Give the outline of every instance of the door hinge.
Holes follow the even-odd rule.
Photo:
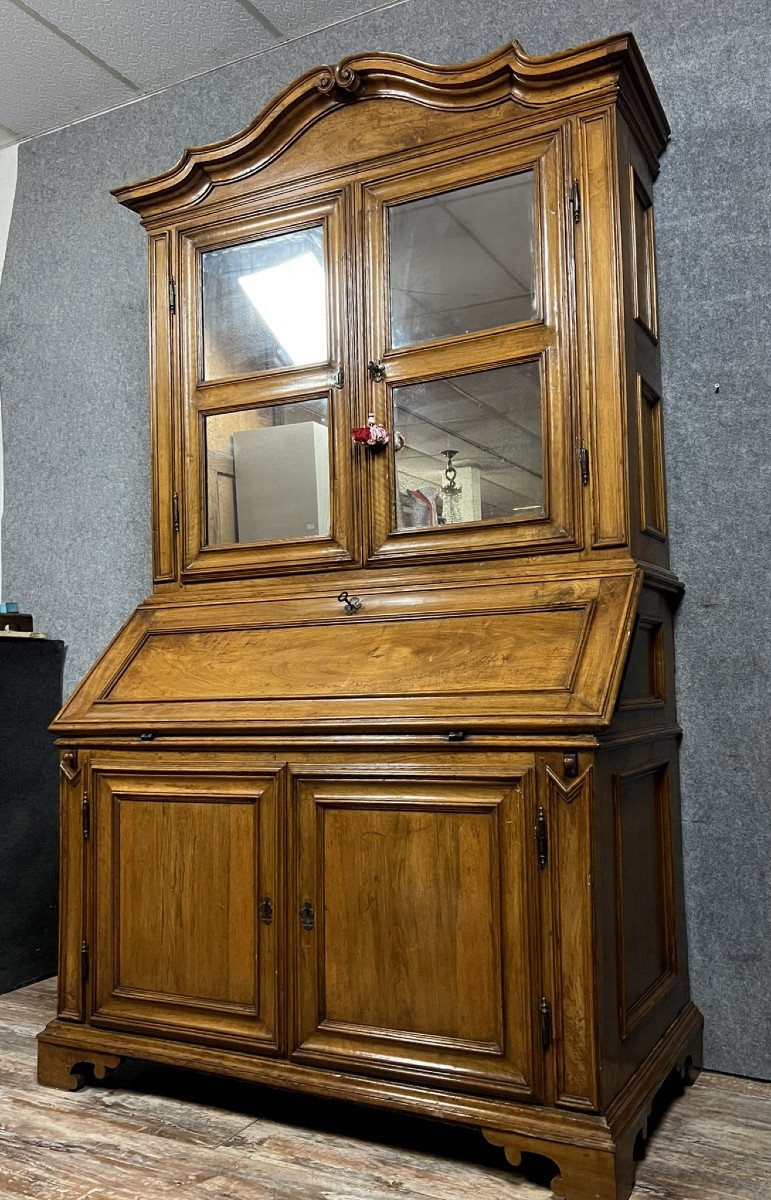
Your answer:
[[[589,484],[589,453],[586,446],[582,446],[578,454],[582,486],[586,486]]]
[[[84,792],[82,800],[81,810],[82,814],[82,831],[84,840],[88,840],[90,836],[90,803],[88,793]]]
[[[539,1021],[542,1051],[546,1052],[552,1044],[552,1029],[551,1006],[546,998],[542,996],[539,1007]]]
[[[539,865],[542,869],[546,867],[548,856],[548,828],[546,814],[543,806],[539,806],[537,812],[537,816],[535,828],[535,835]]]
[[[169,310],[171,314],[176,314],[176,283],[174,278],[170,276],[168,284],[168,290]]]
[[[570,192],[569,201],[572,210],[574,224],[579,223],[581,216],[581,201],[579,185],[577,179],[574,179]]]
[[[88,943],[83,940],[81,947],[81,978],[84,983],[88,980],[90,971],[90,955]]]
[[[173,526],[174,532],[178,532],[180,527],[179,502],[178,494],[174,491],[172,498],[172,506]]]
[[[334,386],[339,389],[343,388],[344,384],[344,372],[342,368],[341,368],[336,371],[334,382]]]

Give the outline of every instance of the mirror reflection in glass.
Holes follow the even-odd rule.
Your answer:
[[[202,253],[204,379],[210,380],[325,362],[329,359],[323,229],[319,226]]]
[[[290,540],[330,535],[330,489],[328,399],[320,399],[232,411],[205,417],[205,435],[207,482],[207,545]]]
[[[531,320],[536,312],[533,228],[533,172],[524,172],[391,206],[388,211],[390,272],[391,346],[401,347]]]
[[[404,435],[406,446],[393,457],[396,485],[396,529],[402,529],[541,515],[543,511],[543,481],[540,367],[536,361],[393,389],[393,426]]]

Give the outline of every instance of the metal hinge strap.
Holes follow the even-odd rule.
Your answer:
[[[168,287],[169,310],[171,314],[176,314],[176,283],[173,276],[169,278]]]
[[[542,996],[539,1007],[539,1019],[542,1051],[546,1052],[549,1048],[552,1042],[552,1029],[551,1008],[547,999]]]
[[[81,978],[83,982],[88,981],[90,970],[90,955],[88,943],[83,940],[81,947]]]
[[[84,840],[88,840],[90,836],[90,803],[87,791],[83,794],[81,810],[82,812],[82,831]]]
[[[569,201],[573,214],[573,220],[575,224],[579,223],[581,216],[581,201],[578,180],[574,178],[570,193]]]
[[[589,483],[589,453],[586,446],[582,446],[579,452],[579,462],[582,486],[587,486]]]
[[[179,500],[177,492],[174,492],[172,498],[172,504],[173,526],[174,532],[178,532],[180,527]]]
[[[542,869],[546,867],[548,856],[548,828],[546,814],[543,806],[538,806],[535,830],[535,835],[539,865]]]

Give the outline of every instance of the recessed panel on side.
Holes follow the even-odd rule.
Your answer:
[[[617,925],[619,976],[619,1013],[622,1038],[626,1036],[658,1002],[674,983],[677,970],[674,894],[674,869],[671,825],[669,763],[664,762],[643,766],[633,771],[617,773],[614,778],[615,851],[617,887]]]

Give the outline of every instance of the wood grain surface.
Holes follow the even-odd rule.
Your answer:
[[[549,1165],[525,1158],[523,1171],[506,1168],[502,1152],[484,1142],[477,1132],[266,1090],[186,1072],[128,1063],[110,1075],[104,1085],[69,1094],[35,1084],[35,1033],[56,1011],[55,981],[51,980],[0,997],[0,1196],[50,1200],[156,1200],[170,1196],[208,1200],[416,1200],[549,1200]],[[771,1200],[771,1084],[702,1073],[695,1085],[672,1103],[653,1130],[631,1200]]]

